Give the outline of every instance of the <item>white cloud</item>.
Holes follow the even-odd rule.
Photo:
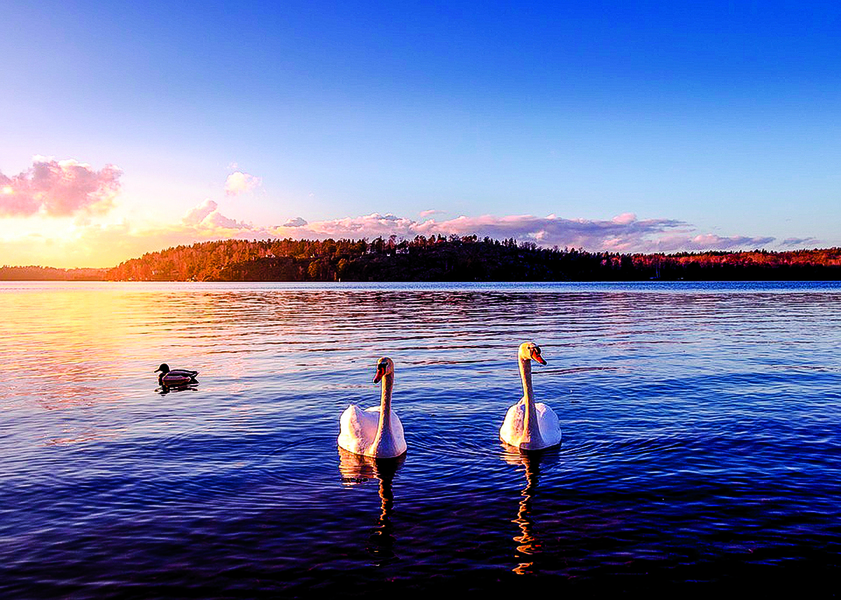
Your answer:
[[[44,157],[36,156],[30,169],[12,177],[0,174],[0,216],[20,217],[39,214],[55,217],[61,217],[82,214],[105,214],[113,208],[113,200],[120,191],[119,179],[122,173],[118,167],[109,164],[99,171],[92,169],[90,165],[78,162],[72,159],[58,161]]]
[[[225,185],[225,194],[235,196],[253,190],[261,185],[261,179],[240,171],[236,171],[228,176]]]
[[[613,223],[619,225],[626,225],[635,222],[637,218],[635,213],[625,213],[616,216],[610,221]]]
[[[243,222],[239,222],[223,215],[218,211],[213,211],[206,217],[202,221],[200,225],[207,228],[218,229],[231,229],[242,230],[242,229],[253,230],[252,226]]]
[[[295,217],[297,218],[290,219],[285,222],[282,227],[300,227],[305,226],[309,223],[301,217]]]
[[[190,210],[183,218],[183,222],[186,224],[199,224],[210,214],[217,209],[218,205],[214,200],[206,199],[204,202]]]
[[[218,205],[214,200],[206,199],[206,200],[186,213],[181,222],[186,226],[201,230],[249,229],[252,227],[245,223],[236,221],[221,214],[218,210]]]

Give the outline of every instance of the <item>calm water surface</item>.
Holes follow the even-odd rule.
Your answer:
[[[436,589],[519,590],[551,584],[557,591],[632,590],[677,586],[724,587],[744,581],[760,584],[837,582],[841,552],[841,287],[838,283],[379,285],[13,283],[0,284],[0,597],[296,597],[327,591],[339,596]],[[372,382],[376,360],[386,354],[396,362],[394,406],[405,427],[409,450],[403,461],[372,461],[341,454],[336,447],[339,415],[349,403],[376,406],[380,391]],[[497,436],[506,409],[521,397],[516,348],[528,338],[540,343],[549,365],[535,368],[536,398],[553,406],[562,421],[562,447],[530,457],[505,450]],[[161,393],[153,370],[162,362],[201,371],[195,388]]]

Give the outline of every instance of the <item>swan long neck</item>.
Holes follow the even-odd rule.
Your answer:
[[[391,435],[392,429],[391,421],[390,417],[391,413],[391,403],[394,380],[393,372],[383,376],[381,382],[381,398],[380,417],[377,434],[376,433],[375,443],[381,440],[384,436]]]
[[[542,440],[540,433],[532,383],[531,360],[520,357],[519,361],[520,371],[523,386],[525,406],[525,412],[523,426],[524,436],[528,438],[530,442],[541,442]]]
[[[532,381],[531,360],[522,358],[519,359],[519,365],[523,388],[523,396],[527,403],[533,405],[534,403],[534,397]]]

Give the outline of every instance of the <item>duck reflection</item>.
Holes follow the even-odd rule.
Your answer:
[[[156,388],[155,392],[163,396],[171,392],[189,391],[195,391],[199,388],[197,383],[195,384],[190,384],[178,386],[169,386],[163,385]]]
[[[526,484],[522,491],[517,516],[512,522],[518,525],[521,533],[512,539],[516,544],[516,556],[521,562],[513,569],[514,573],[522,575],[535,572],[535,557],[543,551],[543,545],[539,533],[531,516],[533,503],[537,495],[541,471],[541,466],[557,461],[559,454],[558,448],[554,448],[536,452],[518,452],[511,449],[506,449],[501,456],[508,464],[518,467],[524,467]]]
[[[381,459],[355,454],[345,450],[339,447],[340,462],[339,467],[344,485],[359,485],[374,479],[378,480],[380,486],[378,490],[381,502],[381,510],[373,529],[368,538],[367,550],[378,566],[392,562],[398,558],[394,552],[395,540],[393,533],[393,527],[390,518],[394,503],[393,490],[393,479],[406,458],[405,454],[395,458]]]

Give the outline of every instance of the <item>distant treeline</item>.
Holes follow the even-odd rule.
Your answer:
[[[37,266],[1,266],[0,271],[0,281],[43,281],[50,280],[73,281],[101,281],[106,279],[107,269],[81,268],[65,269]]]
[[[395,236],[370,240],[232,240],[198,243],[191,246],[179,246],[127,261],[107,271],[108,280],[166,281],[547,281],[625,281],[654,279],[675,280],[841,280],[841,248],[772,252],[767,251],[682,253],[676,254],[626,254],[540,247],[533,243],[454,235],[449,237],[437,236],[400,240]]]

